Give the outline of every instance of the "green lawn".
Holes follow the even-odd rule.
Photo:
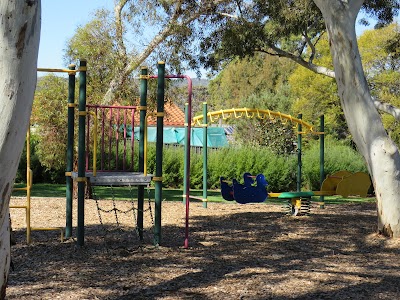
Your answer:
[[[95,187],[94,192],[99,199],[129,199],[137,197],[137,187],[128,188],[130,187]],[[53,184],[33,184],[31,192],[31,196],[36,197],[66,197],[66,189],[65,185]],[[169,201],[183,201],[183,191],[180,189],[163,189],[162,194],[162,198]],[[207,197],[210,202],[220,202],[224,201],[220,195],[220,191],[208,191]],[[145,187],[145,198],[155,199],[154,187],[147,189]],[[191,190],[191,195],[198,197],[202,197],[202,190]],[[26,196],[26,191],[14,191],[12,195],[15,196]],[[15,185],[15,187],[23,187],[23,185]]]
[[[130,198],[136,199],[137,195],[137,188],[133,186],[131,190],[127,187],[95,187],[94,192],[99,199],[132,199]],[[31,195],[34,197],[65,197],[66,194],[65,185],[57,184],[34,184],[31,191]],[[343,198],[339,196],[325,196],[325,204],[329,205],[332,204],[352,203],[363,202],[375,202],[375,197],[363,198]],[[182,201],[183,190],[179,189],[163,189],[162,194],[162,198],[168,201]],[[222,198],[219,190],[209,190],[208,193],[207,198],[209,202],[226,202]],[[154,199],[154,188],[145,189],[145,198]],[[202,197],[202,190],[191,190],[191,196]],[[16,196],[26,196],[26,191],[16,191],[11,195]],[[281,203],[281,201],[276,198],[271,198],[265,203]],[[313,197],[312,200],[318,202],[320,201],[319,197]],[[23,185],[17,185],[14,187],[23,187]]]

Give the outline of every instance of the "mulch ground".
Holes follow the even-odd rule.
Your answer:
[[[284,214],[280,205],[260,204],[209,203],[206,210],[201,203],[191,203],[189,249],[183,249],[184,235],[185,205],[177,202],[162,202],[162,243],[157,248],[152,245],[153,238],[151,217],[155,209],[146,211],[144,242],[140,242],[135,231],[133,211],[118,214],[119,227],[113,213],[103,214],[101,225],[94,200],[86,200],[85,216],[86,230],[85,246],[77,247],[74,238],[60,243],[59,231],[32,231],[32,243],[26,246],[26,238],[24,210],[12,208],[11,215],[17,244],[11,248],[14,270],[10,272],[7,299],[220,299],[400,299],[400,241],[386,239],[376,234],[376,212],[374,203],[331,205],[323,209],[313,205],[312,215],[303,217],[291,217]],[[32,227],[63,227],[65,223],[65,199],[51,198],[32,198]],[[131,203],[117,202],[119,210],[129,211]],[[100,201],[104,211],[112,207],[112,201]],[[24,199],[13,198],[11,204],[22,204]]]

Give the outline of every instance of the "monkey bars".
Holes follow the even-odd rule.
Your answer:
[[[320,135],[325,133],[321,132],[315,131],[312,125],[300,119],[284,113],[273,111],[267,109],[245,108],[234,108],[230,109],[220,110],[216,111],[207,113],[207,117],[211,123],[212,123],[221,118],[224,120],[236,118],[235,119],[243,118],[241,117],[249,118],[268,119],[274,121],[279,121],[285,124],[288,122],[294,123],[302,125],[303,130],[296,133],[300,134],[307,134],[307,133]],[[193,122],[198,125],[202,126],[203,115],[200,115],[193,118]]]

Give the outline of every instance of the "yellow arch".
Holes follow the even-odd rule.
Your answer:
[[[325,134],[322,132],[315,131],[312,125],[302,120],[289,115],[278,112],[273,111],[266,109],[244,108],[231,108],[233,109],[228,109],[211,112],[208,112],[207,115],[211,123],[222,117],[225,120],[231,118],[240,118],[244,116],[248,118],[253,118],[255,117],[261,119],[280,120],[284,124],[289,121],[293,123],[300,124],[302,125],[303,131],[297,134],[304,134],[308,133],[313,134]],[[193,122],[198,125],[202,125],[203,115],[193,117]]]

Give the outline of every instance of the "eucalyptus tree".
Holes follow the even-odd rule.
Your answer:
[[[390,23],[397,14],[400,6],[399,1],[327,0],[271,1],[253,0],[255,1],[238,1],[237,15],[220,24],[203,42],[202,61],[209,66],[217,66],[221,61],[238,56],[252,55],[258,51],[290,59],[312,71],[335,79],[342,109],[350,132],[358,150],[365,160],[374,185],[377,200],[378,220],[378,231],[388,236],[400,237],[400,202],[398,198],[400,191],[400,154],[396,145],[385,130],[378,109],[390,113],[398,119],[400,110],[389,104],[372,97],[364,72],[358,47],[355,26],[358,14],[362,10],[368,15],[376,18],[380,27]],[[314,58],[318,56],[316,45],[325,31],[327,34],[334,68],[315,64]],[[307,46],[312,50],[305,55]]]
[[[400,26],[397,22],[390,25],[373,30],[366,30],[359,38],[359,46],[365,72],[370,88],[372,96],[385,102],[389,103],[397,107],[400,106],[400,57],[397,53],[400,48],[400,44],[397,44],[397,48],[390,49],[399,41],[397,36],[400,36]],[[388,133],[395,142],[400,146],[400,137],[399,120],[388,114],[382,114],[383,122]]]
[[[6,289],[9,266],[11,261],[10,252],[9,202],[14,180],[16,174],[28,127],[36,81],[36,74],[39,43],[41,6],[39,1],[32,0],[28,1],[0,1],[0,18],[1,22],[0,31],[0,68],[2,76],[0,83],[0,88],[2,92],[0,96],[0,169],[2,173],[0,177],[0,268],[2,275],[0,279],[0,298],[4,300]]]
[[[113,75],[108,79],[103,80],[103,85],[107,88],[101,101],[104,105],[111,103],[123,91],[127,81],[134,76],[135,72],[148,59],[167,60],[169,65],[179,73],[182,69],[183,61],[194,67],[191,50],[195,47],[194,38],[207,29],[198,27],[200,23],[204,24],[206,17],[209,22],[214,18],[221,19],[229,10],[229,1],[225,0],[198,1],[192,0],[165,0],[161,1],[153,0],[116,0],[112,17],[102,21],[93,23],[90,28],[98,33],[98,37],[106,35],[106,42],[110,42],[106,51],[101,55],[117,58],[117,62],[110,71]],[[69,42],[68,59],[77,58],[74,39]],[[97,38],[86,41],[86,45],[93,43]],[[80,34],[79,29],[76,34]],[[105,44],[101,41],[100,45]]]

